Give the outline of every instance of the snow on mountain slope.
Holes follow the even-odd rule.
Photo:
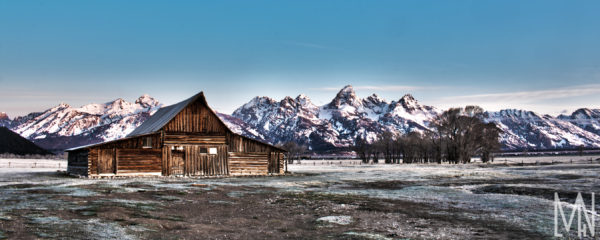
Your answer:
[[[580,127],[581,128],[593,133],[600,135],[600,109],[594,109],[582,108],[575,111],[570,115],[561,115],[557,117],[560,119],[569,122]]]
[[[62,103],[41,113],[33,113],[21,118],[14,119],[20,123],[13,127],[12,130],[46,148],[64,148],[65,146],[59,141],[65,141],[64,137],[73,137],[77,136],[84,139],[87,139],[86,144],[96,142],[112,140],[124,137],[142,123],[162,105],[159,102],[147,95],[143,95],[133,103],[128,102],[120,98],[113,101],[102,104],[90,104],[77,108],[72,107],[67,104]],[[79,145],[79,142],[73,142],[69,141],[68,147]]]
[[[309,145],[313,150],[325,150],[342,147],[346,147],[353,144],[358,135],[373,141],[381,132],[390,131],[404,133],[411,131],[421,131],[427,128],[426,124],[439,113],[435,108],[421,105],[408,94],[397,101],[388,102],[374,94],[364,99],[358,98],[352,86],[346,86],[338,92],[331,102],[322,106],[315,106],[306,95],[300,95],[296,98],[286,97],[279,102],[267,97],[256,97],[246,104],[234,111],[233,116],[238,118],[260,130],[271,142],[280,143],[288,141],[295,141]]]
[[[371,142],[382,132],[392,132],[396,134],[404,134],[414,131],[422,132],[429,127],[430,121],[442,112],[433,107],[419,104],[409,93],[396,101],[389,102],[374,94],[363,99],[358,97],[351,86],[346,86],[338,92],[331,102],[322,106],[315,106],[305,94],[294,98],[287,97],[280,101],[265,97],[257,97],[233,112],[233,116],[239,118],[262,133],[270,141],[276,143],[295,141],[309,145],[313,150],[327,150],[352,145],[359,135]],[[487,112],[486,121],[495,123],[504,131],[500,138],[504,149],[534,148],[538,149],[571,148],[583,145],[589,147],[600,147],[600,128],[598,110],[580,109],[569,116],[553,117],[528,111],[508,109],[495,112]]]
[[[295,98],[286,97],[279,101],[266,97],[256,97],[236,110],[231,115],[216,113],[232,131],[245,136],[276,144],[291,141],[307,144],[312,150],[332,150],[351,146],[358,136],[373,142],[383,131],[402,135],[414,131],[422,132],[429,128],[430,121],[442,112],[431,106],[422,105],[408,93],[398,100],[388,101],[374,94],[360,99],[350,85],[340,90],[330,102],[321,106],[315,105],[304,93]],[[9,126],[14,131],[48,149],[59,149],[111,140],[124,137],[143,122],[161,106],[159,102],[147,95],[143,95],[133,103],[119,99],[103,104],[90,104],[75,108],[63,103],[43,112],[32,113],[11,120],[4,114],[0,114],[0,125]],[[600,147],[600,110],[582,108],[570,114],[554,117],[523,110],[507,109],[496,112],[486,112],[486,121],[495,123],[502,129],[501,140],[504,149],[534,148],[538,149],[571,148],[583,145],[587,147]]]
[[[247,124],[239,119],[226,114],[216,112],[217,115],[229,129],[233,131],[234,133],[254,139],[262,141],[266,141],[266,139],[263,135]]]
[[[541,116],[533,112],[522,110],[509,109],[496,112],[487,112],[486,121],[496,123],[504,132],[501,136],[501,141],[506,148],[512,149],[528,147],[538,149],[565,148],[571,148],[583,145],[589,147],[600,147],[600,136],[585,130],[570,122],[566,121],[547,115]]]

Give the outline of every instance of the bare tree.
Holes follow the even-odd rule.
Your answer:
[[[352,148],[352,150],[356,153],[363,163],[367,163],[369,162],[370,154],[369,148],[371,147],[369,143],[363,138],[359,135],[355,140],[355,144]]]
[[[292,164],[294,160],[294,159],[299,160],[300,155],[305,153],[308,149],[306,145],[302,145],[295,143],[297,142],[290,141],[285,143],[281,146],[281,147],[287,151],[289,156],[288,159],[288,164]]]
[[[468,106],[464,108],[452,108],[442,113],[432,121],[430,130],[426,130],[422,133],[416,131],[410,132],[402,136],[396,136],[389,132],[383,132],[373,144],[368,144],[364,139],[358,138],[353,148],[363,160],[372,157],[374,164],[378,162],[380,156],[384,157],[386,163],[429,163],[434,162],[441,163],[445,161],[452,163],[469,163],[472,156],[480,156],[483,162],[493,161],[493,153],[500,150],[499,136],[502,131],[493,123],[484,123],[484,110],[476,106]]]

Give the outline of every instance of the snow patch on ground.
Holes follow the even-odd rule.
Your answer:
[[[327,216],[325,217],[321,217],[316,220],[319,221],[343,225],[347,225],[351,223],[352,223],[352,217],[348,216]]]

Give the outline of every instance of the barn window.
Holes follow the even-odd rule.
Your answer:
[[[152,137],[146,137],[144,138],[143,139],[143,148],[152,148]]]
[[[214,155],[218,154],[217,153],[217,148],[209,148],[209,154]]]
[[[174,151],[183,151],[184,149],[184,147],[182,146],[171,146],[171,150]]]
[[[204,147],[200,148],[200,153],[207,153],[207,148],[202,148]]]

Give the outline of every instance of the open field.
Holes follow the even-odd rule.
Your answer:
[[[45,238],[78,239],[288,239],[539,239],[551,238],[553,233],[553,193],[558,192],[564,201],[573,202],[577,192],[583,192],[587,202],[591,192],[600,192],[600,164],[580,162],[571,164],[508,166],[502,164],[436,165],[318,165],[305,160],[299,165],[289,165],[292,175],[280,177],[215,178],[211,179],[169,178],[82,179],[69,177],[57,172],[58,168],[0,168],[0,238],[34,239]]]

